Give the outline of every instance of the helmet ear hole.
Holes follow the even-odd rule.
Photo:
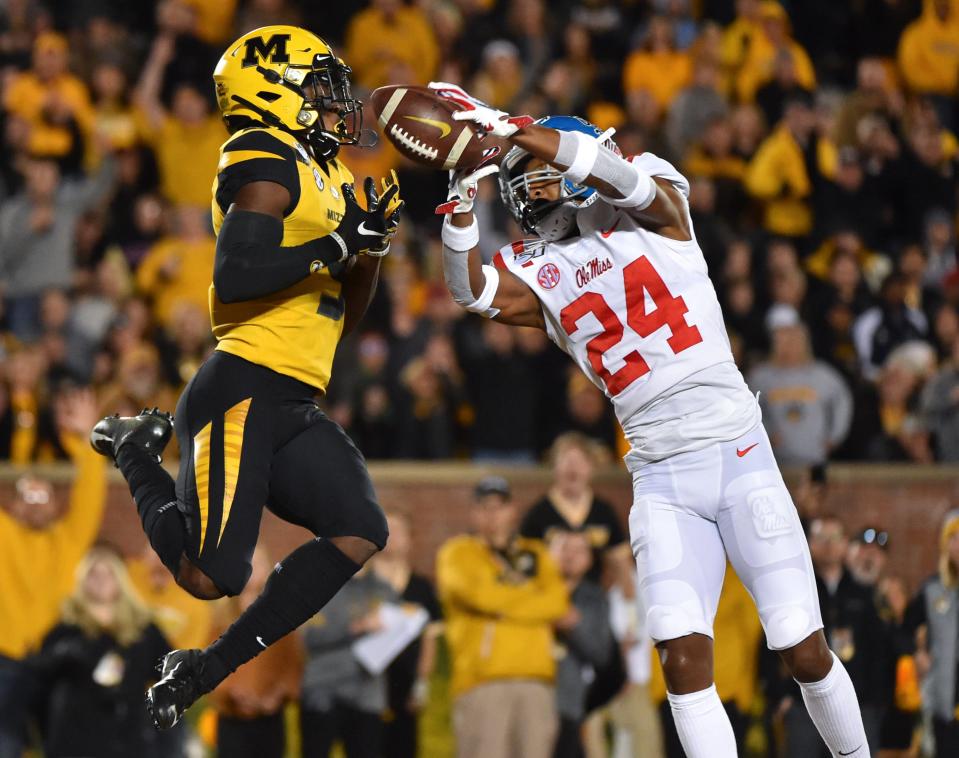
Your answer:
[[[260,90],[262,91],[257,92],[257,97],[260,99],[270,103],[274,102],[281,98],[280,94],[274,92],[266,91]]]

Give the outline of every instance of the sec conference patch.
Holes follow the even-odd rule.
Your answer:
[[[537,281],[542,288],[549,290],[557,286],[560,280],[560,271],[556,265],[552,263],[546,263],[540,267],[537,276]]]

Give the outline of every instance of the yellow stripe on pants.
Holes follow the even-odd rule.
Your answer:
[[[228,521],[234,498],[238,479],[242,450],[245,423],[253,398],[247,398],[229,409],[224,416],[224,485],[223,510],[217,542],[218,547]]]

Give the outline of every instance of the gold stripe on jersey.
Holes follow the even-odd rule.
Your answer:
[[[340,283],[325,268],[287,289],[258,299],[228,304],[221,302],[211,284],[209,299],[212,328],[218,349],[292,377],[321,390],[325,389],[329,380],[334,353],[342,332],[343,314]],[[352,174],[342,162],[334,159],[321,165],[314,161],[292,135],[276,128],[258,128],[238,131],[221,148],[222,169],[214,184],[213,221],[218,234],[226,208],[232,201],[228,195],[218,199],[217,189],[242,173],[244,182],[278,164],[259,162],[266,157],[278,157],[291,165],[283,165],[283,182],[290,177],[299,184],[291,190],[291,201],[296,201],[283,220],[283,246],[296,246],[329,234],[337,227],[346,209],[341,186],[353,182]],[[278,171],[276,178],[264,177],[267,181],[280,181]]]
[[[217,171],[220,172],[232,165],[237,164],[243,161],[263,158],[277,160],[285,160],[282,156],[270,152],[254,150],[234,150],[236,151],[224,152],[222,153],[218,164]]]
[[[247,398],[229,409],[224,416],[224,488],[222,513],[217,544],[218,548],[230,516],[239,474],[246,418],[253,398]]]
[[[210,441],[212,429],[212,422],[208,422],[194,437],[194,470],[200,514],[200,541],[198,555],[202,554],[209,516],[209,484],[210,462]]]

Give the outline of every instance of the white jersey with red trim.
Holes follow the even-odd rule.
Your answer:
[[[760,421],[760,409],[734,362],[718,299],[697,240],[673,241],[642,227],[630,212],[598,199],[576,215],[580,235],[558,242],[527,240],[502,248],[493,261],[520,277],[541,300],[548,334],[612,400],[619,421],[631,445],[633,460],[653,461],[740,437]],[[690,185],[668,162],[647,153],[631,159],[650,175],[666,178],[687,198]]]

